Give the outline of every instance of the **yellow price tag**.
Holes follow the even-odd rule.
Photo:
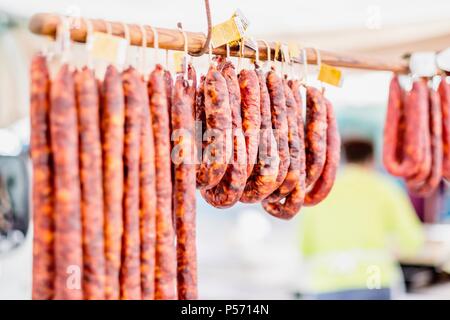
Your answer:
[[[184,72],[185,58],[185,53],[180,51],[177,51],[173,53],[173,60],[176,74],[177,73],[179,73]]]
[[[126,39],[108,34],[104,33],[96,32],[92,35],[90,53],[94,59],[106,60],[111,63],[119,64],[119,65],[124,63],[126,58],[126,54],[128,46]]]
[[[298,58],[300,55],[300,49],[298,45],[296,43],[290,42],[288,45],[289,49],[289,53],[291,57],[295,57]]]
[[[340,87],[342,86],[343,78],[342,71],[339,69],[335,67],[325,64],[322,63],[320,69],[318,76],[318,80],[334,86]]]
[[[216,48],[231,42],[241,39],[243,35],[240,31],[236,23],[236,18],[232,18],[222,23],[217,25],[212,28],[211,41],[213,47]]]

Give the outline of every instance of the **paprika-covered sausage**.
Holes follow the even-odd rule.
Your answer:
[[[121,287],[121,300],[136,300],[141,299],[140,251],[140,216],[139,212],[140,206],[139,202],[140,192],[140,147],[142,112],[144,101],[143,94],[145,94],[144,87],[140,85],[141,77],[135,68],[130,67],[123,72],[123,83],[125,102],[125,110],[124,160],[124,193],[123,204],[124,230],[122,248],[122,262],[120,275]]]
[[[334,112],[333,107],[330,101],[325,98],[324,97],[327,109],[327,120],[328,124],[327,129],[327,140],[326,161],[320,177],[315,183],[311,190],[307,192],[304,202],[305,206],[311,206],[320,203],[330,192],[334,183],[340,159],[340,137]]]
[[[260,142],[257,161],[250,176],[247,180],[245,188],[240,201],[246,203],[254,203],[260,201],[265,198],[277,188],[276,182],[280,160],[278,153],[276,139],[272,128],[272,124],[270,104],[270,98],[266,83],[266,76],[262,70],[256,69],[259,83],[260,93],[261,126],[260,133]]]
[[[155,274],[155,299],[162,300],[177,299],[176,284],[176,250],[174,245],[175,235],[172,220],[172,198],[171,157],[169,115],[164,78],[164,72],[161,65],[157,65],[150,75],[148,86],[149,97],[155,148],[156,191],[157,197],[156,222],[156,252],[155,257],[156,261]]]
[[[54,212],[53,207],[54,203],[53,166],[51,150],[49,117],[50,109],[50,103],[49,99],[50,91],[50,82],[48,69],[45,56],[38,54],[33,59],[31,63],[31,93],[30,110],[31,132],[30,141],[31,157],[33,169],[32,192],[32,203],[34,232],[33,235],[33,273],[32,298],[36,300],[47,300],[54,298],[54,281],[55,273],[54,250]]]
[[[201,76],[200,80],[199,85],[196,92],[195,107],[195,133],[196,155],[196,172],[199,172],[201,166],[203,151],[207,146],[206,142],[203,138],[204,133],[206,129],[206,121],[204,93],[204,86],[205,76]],[[196,185],[199,185],[198,181]]]
[[[270,202],[274,202],[280,200],[290,193],[293,190],[297,183],[300,175],[300,163],[299,159],[300,155],[300,146],[298,126],[298,107],[292,91],[288,85],[287,80],[283,81],[286,103],[286,110],[288,125],[288,143],[289,147],[290,163],[287,174],[283,182],[267,199]]]
[[[102,96],[101,117],[103,168],[103,182],[105,225],[105,256],[106,270],[105,293],[106,299],[112,300],[116,300],[120,298],[120,287],[119,278],[121,261],[123,226],[122,210],[124,185],[123,180],[123,157],[124,135],[124,96],[121,75],[114,66],[110,65],[107,69],[102,87]]]
[[[326,158],[326,150],[327,144],[326,140],[327,136],[327,126],[326,105],[321,91],[312,87],[307,87],[307,92],[306,94],[307,100],[305,142],[306,162],[306,185],[308,189],[315,183],[322,173]]]
[[[450,84],[447,80],[448,77],[442,76],[441,81],[439,87],[439,92],[441,103],[443,130],[442,134],[443,138],[443,170],[442,174],[445,179],[450,180]]]
[[[276,179],[275,188],[277,188],[281,185],[285,178],[290,164],[288,137],[288,127],[285,96],[284,91],[284,86],[281,78],[277,75],[275,70],[270,70],[267,75],[267,86],[269,93],[271,105],[271,112],[272,124],[274,131],[278,149],[279,158],[280,162],[279,163],[278,174]]]
[[[206,130],[204,139],[206,139],[206,146],[203,151],[203,158],[197,173],[197,186],[201,189],[210,189],[219,183],[225,173],[232,154],[231,113],[228,90],[225,79],[213,64],[207,73],[204,84]]]
[[[419,184],[415,184],[409,180],[407,180],[407,185],[410,191],[420,196],[425,197],[429,196],[438,186],[442,177],[443,144],[442,137],[442,126],[443,128],[440,100],[438,92],[430,88],[429,91],[429,100],[430,126],[431,140],[432,162],[431,171],[425,181]]]
[[[83,284],[84,298],[90,300],[99,300],[105,298],[105,270],[104,247],[104,227],[102,163],[99,110],[99,97],[97,81],[92,70],[86,67],[75,73],[75,82],[78,118],[80,157],[81,212],[82,218],[83,240]]]
[[[258,76],[254,70],[242,70],[239,74],[239,83],[241,91],[242,128],[245,136],[247,155],[247,177],[249,177],[256,162],[257,158],[259,143],[261,121],[260,104],[260,93]]]
[[[54,161],[55,211],[55,240],[54,244],[56,273],[55,278],[55,299],[68,300],[73,299],[78,300],[83,298],[83,293],[81,285],[81,280],[83,264],[81,215],[80,204],[80,194],[78,132],[77,113],[75,97],[75,90],[73,73],[66,64],[61,67],[52,83],[51,92],[50,125],[52,150]]]
[[[191,93],[192,89],[182,75],[179,75],[175,83],[172,105],[172,137],[174,144],[174,148],[172,154],[174,165],[174,210],[176,219],[177,237],[177,259],[178,299],[183,300],[192,300],[197,299],[197,268],[196,245],[196,187],[195,180],[196,180],[194,132],[193,103]]]
[[[247,177],[247,165],[246,142],[242,129],[241,106],[241,97],[238,78],[235,72],[234,67],[230,61],[224,61],[219,64],[219,68],[226,81],[229,94],[229,99],[232,116],[233,156],[221,181],[215,187],[205,190],[201,190],[201,194],[206,201],[213,206],[219,208],[228,208],[235,204],[241,196],[245,186]]]
[[[156,197],[155,174],[155,159],[154,142],[148,96],[146,86],[141,80],[138,84],[140,88],[138,92],[142,93],[142,105],[140,139],[141,146],[140,153],[140,243],[141,247],[140,256],[141,284],[142,300],[153,300],[155,295],[155,254],[156,232]]]

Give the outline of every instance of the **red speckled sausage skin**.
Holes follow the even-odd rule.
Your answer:
[[[229,96],[226,81],[213,64],[209,69],[204,82],[204,87],[206,126],[206,145],[203,151],[203,158],[201,163],[197,172],[197,186],[201,189],[209,189],[215,186],[219,183],[226,171],[227,167],[232,155],[232,136],[231,131],[232,123],[231,110],[229,100]]]
[[[82,228],[81,224],[79,162],[77,110],[76,108],[74,78],[69,66],[65,64],[60,69],[52,83],[51,92],[50,122],[52,151],[54,158],[55,169],[54,173],[55,199],[55,248],[55,264],[56,268],[55,283],[55,299],[68,300],[78,300],[83,299],[82,282],[83,255],[82,248]]]
[[[172,155],[175,169],[174,192],[174,208],[176,220],[177,234],[177,259],[178,299],[183,300],[192,300],[197,299],[197,267],[196,244],[196,181],[194,130],[193,104],[192,89],[182,75],[179,75],[175,83],[172,108],[172,123],[173,131],[172,136],[174,143],[174,147]]]
[[[169,116],[163,70],[162,65],[157,65],[151,74],[148,84],[148,89],[150,100],[150,106],[155,147],[156,192],[157,196],[156,225],[156,260],[155,283],[155,299],[160,300],[172,300],[177,298],[176,283],[176,261],[175,232],[172,221],[172,196],[171,161],[171,152]]]
[[[137,91],[142,93],[142,104],[140,140],[141,145],[140,154],[140,247],[141,292],[143,300],[153,300],[155,295],[155,256],[156,234],[156,204],[157,200],[156,196],[155,175],[155,161],[154,140],[152,128],[152,121],[149,106],[149,102],[146,85],[143,81],[139,81],[138,85],[140,89]]]
[[[241,98],[238,78],[235,72],[234,67],[230,61],[223,61],[219,64],[219,68],[226,81],[229,93],[229,98],[232,115],[233,143],[233,159],[228,165],[227,169],[219,184],[208,190],[201,190],[201,194],[206,201],[213,206],[219,208],[228,208],[235,204],[241,196],[245,186],[247,177],[247,159],[245,138],[242,130],[241,107]]]
[[[270,70],[267,75],[267,87],[269,92],[271,107],[272,124],[277,142],[279,158],[280,161],[277,176],[275,189],[279,187],[283,182],[287,174],[290,163],[288,136],[288,126],[286,106],[286,102],[284,92],[284,86],[281,78],[277,75],[275,70]]]
[[[384,137],[384,147],[383,154],[385,166],[390,173],[397,176],[410,177],[419,174],[419,178],[425,175],[419,172],[427,172],[423,165],[427,165],[429,160],[426,159],[425,152],[428,149],[423,145],[427,142],[424,138],[424,133],[427,129],[428,119],[428,91],[426,82],[422,79],[414,80],[412,90],[403,94],[395,76],[391,83],[389,101]],[[389,128],[388,123],[392,124],[394,128]],[[397,139],[394,133],[397,132]]]
[[[431,142],[432,162],[431,171],[425,181],[419,184],[415,184],[407,180],[407,185],[410,191],[422,197],[429,197],[436,189],[438,187],[442,177],[443,151],[443,147],[442,130],[443,126],[440,99],[438,92],[430,88],[429,91],[430,126],[431,138]]]
[[[245,137],[247,156],[247,177],[249,177],[257,160],[260,134],[261,121],[260,100],[260,92],[258,76],[254,70],[242,70],[239,74],[239,83],[241,91],[241,101],[242,123],[242,127]]]
[[[32,192],[33,224],[34,228],[33,239],[33,272],[32,299],[37,300],[45,300],[52,299],[54,295],[54,280],[55,274],[54,251],[54,212],[53,207],[54,203],[53,168],[53,161],[51,151],[49,115],[50,111],[50,103],[49,99],[50,89],[50,82],[48,69],[45,56],[38,54],[33,59],[31,65],[31,90],[30,113],[31,129],[30,146],[33,169]]]
[[[307,91],[306,95],[307,99],[306,122],[305,139],[306,165],[306,185],[309,189],[319,178],[322,172],[325,163],[327,142],[326,141],[327,124],[326,109],[326,105],[321,91],[312,87],[307,87]]]
[[[304,205],[309,206],[315,205],[324,200],[331,190],[334,183],[340,160],[340,137],[334,112],[331,102],[325,98],[325,102],[327,107],[327,120],[328,124],[327,129],[327,143],[326,160],[324,168],[321,175],[312,188],[306,195],[304,202]]]
[[[105,269],[104,246],[104,222],[102,164],[102,149],[100,133],[99,104],[99,94],[97,81],[92,70],[86,67],[75,73],[75,80],[76,96],[78,112],[80,159],[81,203],[81,207],[83,234],[83,284],[84,298],[90,300],[100,300],[105,298]]]
[[[143,95],[147,92],[143,91],[144,87],[138,84],[142,81],[140,75],[135,68],[130,67],[123,72],[123,82],[125,102],[125,124],[124,147],[124,196],[123,201],[124,233],[122,247],[122,262],[120,274],[121,290],[121,300],[141,300],[140,252],[140,214],[139,210],[140,206],[140,148],[141,132],[142,110],[144,106],[144,100]]]
[[[261,201],[273,192],[277,187],[277,182],[278,170],[280,163],[280,159],[278,153],[277,144],[272,126],[270,98],[266,82],[266,76],[262,70],[256,69],[259,82],[260,92],[261,125],[260,132],[260,143],[257,161],[250,176],[247,180],[245,188],[240,201],[246,203],[255,203]]]
[[[443,176],[446,180],[450,180],[450,85],[446,77],[443,76],[440,83],[439,88],[439,92],[441,103],[443,130],[442,134],[443,136],[443,173],[442,171]]]
[[[288,125],[288,139],[290,159],[290,164],[285,179],[278,189],[273,192],[265,201],[273,202],[281,200],[291,192],[297,184],[300,177],[300,163],[299,159],[300,155],[300,146],[298,126],[298,113],[299,107],[297,104],[292,91],[288,85],[287,80],[283,81],[286,102],[286,106]]]
[[[106,274],[105,293],[106,299],[112,300],[116,300],[120,298],[120,287],[119,278],[121,261],[123,226],[123,192],[124,188],[123,177],[123,157],[124,135],[124,96],[121,75],[114,66],[110,65],[107,69],[102,87],[101,123],[103,166],[103,189],[104,195],[105,231],[105,252]]]

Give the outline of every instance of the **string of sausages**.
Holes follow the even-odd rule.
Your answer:
[[[432,79],[420,78],[414,79],[410,91],[402,87],[398,76],[394,75],[390,84],[389,96],[384,133],[383,162],[388,172],[395,176],[403,178],[409,191],[414,194],[421,197],[428,197],[437,189],[442,179],[450,180],[450,115],[449,111],[450,85],[445,74],[440,77],[438,87]]]
[[[332,188],[339,162],[340,139],[333,107],[320,90],[303,84],[300,80],[283,77],[273,68],[266,73],[257,63],[254,68],[238,71],[227,57],[212,61],[207,73],[198,79],[193,64],[188,64],[185,70],[174,77],[158,63],[147,76],[130,66],[122,72],[110,64],[102,80],[98,80],[92,70],[86,67],[76,70],[67,64],[62,65],[54,77],[50,76],[45,56],[38,55],[33,58],[31,69],[31,157],[33,165],[33,204],[34,220],[33,299],[197,299],[196,214],[196,188],[209,204],[218,208],[228,208],[240,201],[246,203],[261,203],[265,211],[277,218],[290,219],[298,213],[303,205],[316,205],[326,197]],[[306,97],[302,97],[301,87],[306,87]],[[306,98],[306,111],[301,109]]]

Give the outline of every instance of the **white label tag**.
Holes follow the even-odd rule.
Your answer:
[[[411,55],[410,62],[410,69],[413,75],[416,75],[422,77],[430,77],[436,75],[437,71],[436,60],[436,54],[433,52],[416,52]]]
[[[448,48],[444,50],[437,54],[436,61],[439,68],[440,69],[445,71],[450,72],[450,48]]]

